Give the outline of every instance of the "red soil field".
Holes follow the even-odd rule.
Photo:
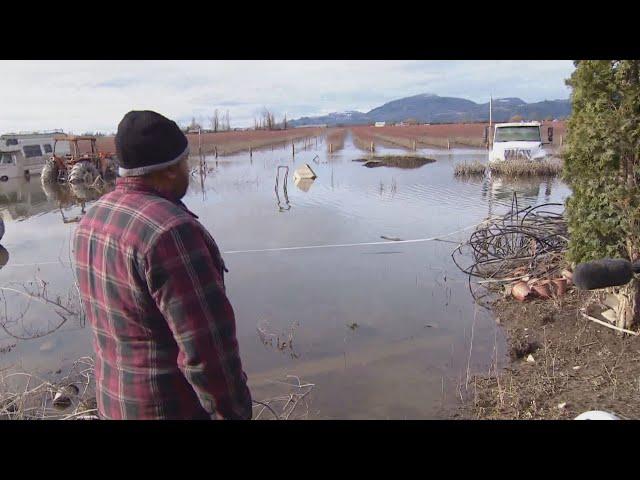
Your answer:
[[[212,153],[216,147],[221,155],[233,153],[251,148],[255,149],[271,145],[319,135],[323,132],[318,128],[297,128],[299,129],[281,130],[234,131],[211,133],[203,133],[200,140],[202,147],[204,153]],[[100,152],[115,152],[115,144],[113,135],[108,137],[98,137],[97,142],[97,147]],[[198,134],[187,134],[192,155],[197,153],[199,142]]]

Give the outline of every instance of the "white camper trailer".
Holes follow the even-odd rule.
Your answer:
[[[15,178],[32,175],[36,175],[40,174],[47,160],[51,155],[53,151],[53,140],[55,135],[60,135],[61,131],[37,133],[6,134],[0,136],[0,180],[5,181],[11,178]]]

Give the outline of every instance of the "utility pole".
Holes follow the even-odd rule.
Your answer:
[[[492,95],[490,95],[489,110],[489,122],[488,143],[490,149],[492,145]]]

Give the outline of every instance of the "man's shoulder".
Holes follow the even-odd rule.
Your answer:
[[[80,228],[98,229],[105,233],[117,236],[122,234],[124,242],[132,235],[139,238],[144,244],[152,241],[163,233],[177,227],[190,225],[194,228],[199,228],[199,223],[185,208],[163,197],[143,192],[121,192],[116,190],[104,195],[90,208],[81,222]]]

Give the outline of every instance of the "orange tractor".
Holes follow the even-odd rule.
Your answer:
[[[96,137],[87,136],[59,135],[54,137],[53,151],[41,173],[42,184],[61,183],[81,184],[92,185],[99,176],[104,180],[118,176],[118,163],[115,155],[102,153],[98,153],[96,146]]]

